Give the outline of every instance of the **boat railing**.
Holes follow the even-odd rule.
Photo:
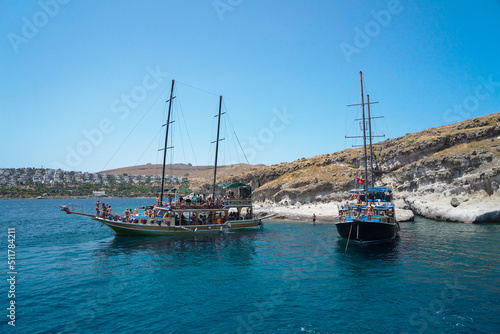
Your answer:
[[[173,210],[184,210],[182,209],[191,210],[195,210],[214,209],[223,209],[225,205],[221,204],[205,204],[201,205],[195,204],[189,204],[182,203],[178,204],[173,204],[169,207]]]
[[[352,219],[362,217],[368,217],[372,218],[377,221],[389,222],[394,219],[394,214],[388,211],[393,208],[389,207],[382,207],[372,206],[372,210],[371,214],[368,214],[367,205],[358,206],[354,204],[350,204],[348,205],[343,205],[339,207],[339,216],[342,218],[348,217]]]
[[[169,208],[177,210],[185,209],[192,210],[215,209],[222,209],[226,207],[231,207],[246,206],[244,207],[252,206],[252,201],[249,199],[231,199],[223,201],[213,204],[202,204],[180,203],[171,203]]]
[[[179,217],[180,216],[157,217],[153,217],[129,215],[121,214],[123,215],[111,214],[105,216],[101,215],[97,218],[118,222],[127,223],[156,225],[179,226],[208,225],[222,225],[230,222],[239,221],[254,220],[255,216],[243,216],[239,218],[227,216],[218,218],[212,221],[210,218],[199,219],[195,219],[183,216]]]

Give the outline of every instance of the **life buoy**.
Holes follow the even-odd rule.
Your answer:
[[[186,207],[186,205],[185,204],[181,204],[180,207],[181,209],[185,209]]]
[[[353,194],[352,197],[352,199],[356,199],[357,198],[357,194]]]

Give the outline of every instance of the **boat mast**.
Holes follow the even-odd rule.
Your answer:
[[[360,71],[360,80],[361,102],[362,112],[363,132],[363,136],[364,156],[365,158],[364,161],[365,174],[364,191],[367,197],[368,195],[368,186],[367,188],[368,176],[367,156],[366,129],[365,119],[364,102],[363,84],[362,79],[362,71]]]
[[[217,137],[216,141],[215,161],[214,169],[214,173],[213,192],[213,200],[215,205],[215,197],[216,183],[217,165],[218,151],[219,141],[220,124],[221,114],[222,96],[220,96],[219,105],[219,110],[218,115],[215,116],[218,117]]]
[[[173,98],[173,92],[175,80],[172,80],[170,96],[170,99],[165,102],[169,102],[168,113],[167,117],[166,130],[164,149],[163,166],[162,172],[161,191],[160,198],[160,202],[159,204],[163,203],[164,188],[165,174],[166,157],[167,151],[167,144],[169,128],[171,111],[171,107]]]
[[[371,181],[372,189],[374,189],[374,185],[373,158],[372,138],[371,120],[370,107],[370,101],[368,93],[367,96],[367,105],[368,117],[368,121],[369,129],[368,127],[369,135],[370,157],[371,171]]]

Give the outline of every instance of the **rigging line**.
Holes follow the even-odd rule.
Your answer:
[[[160,155],[160,151],[159,149],[161,146],[162,142],[164,143],[165,140],[164,140],[163,136],[160,136],[158,140],[158,142],[156,154],[155,174],[156,175],[160,174],[159,173]],[[165,102],[164,107],[164,109],[162,117],[162,120],[168,118],[164,116],[167,112],[167,105]],[[162,126],[161,128],[160,126],[160,132],[161,130]]]
[[[186,122],[186,117],[184,116],[184,112],[179,98],[178,102],[180,110],[180,114],[181,113],[183,117],[182,118],[183,122],[191,149],[193,156],[193,160],[194,158],[195,165],[198,165],[192,142],[188,128]],[[187,163],[187,160],[186,161]]]
[[[229,156],[229,164],[233,164],[234,162],[233,158],[231,153],[232,151],[231,143],[233,142],[232,138],[230,138],[231,133],[228,129],[228,127],[231,128],[231,124],[230,124],[228,111],[224,100],[223,102],[223,107],[226,118],[225,116],[224,121],[224,136],[227,137],[226,142],[227,143],[224,143],[225,154]]]
[[[249,164],[250,164],[248,159],[244,151],[238,138],[235,132],[234,131],[233,129],[233,133],[234,132],[236,138],[238,143],[248,165]]]
[[[208,158],[207,165],[211,165],[212,163],[210,162],[214,160],[212,159],[215,158],[215,149],[212,144],[212,140],[209,144],[209,153]],[[215,137],[215,124],[218,122],[214,116],[212,120],[212,126],[210,139]],[[213,152],[212,149],[212,147],[213,148]],[[213,158],[212,156],[213,154]]]
[[[134,131],[149,112],[158,99],[162,96],[165,91],[167,90],[168,86],[166,86],[163,90],[152,103],[148,109],[146,111],[141,118],[119,146],[117,149],[106,163],[102,169],[102,170],[106,170],[105,169],[109,163],[111,161],[127,140]]]
[[[170,147],[172,147],[170,151],[170,156],[168,170],[168,175],[172,175],[174,158],[174,151],[173,147],[175,147],[175,142],[177,126],[172,126],[171,130],[170,143]],[[176,108],[173,108],[171,118],[172,116],[172,122],[174,122],[176,118]],[[167,147],[169,147],[168,145],[167,143]]]
[[[244,150],[236,133],[230,117],[230,115],[227,111],[227,109],[225,105],[225,102],[223,101],[224,108],[226,111],[227,118],[229,122],[230,126],[231,130],[232,129],[239,146],[244,156],[246,161],[247,161],[247,164],[250,164]]]
[[[231,127],[227,118],[226,121],[226,136],[231,139],[227,141],[226,146],[227,144],[227,149],[229,153],[230,157],[230,164],[234,164],[239,162],[239,153],[235,144],[234,138],[232,135],[231,131]]]
[[[185,164],[186,162],[187,164],[186,154],[183,143],[185,142],[183,136],[183,131],[179,131],[179,134],[181,142],[181,148]],[[179,118],[182,118],[184,121],[184,116],[181,112]]]
[[[158,136],[159,138],[160,133],[162,129],[160,128],[155,136],[148,146],[146,148],[142,154],[136,162],[134,166],[137,166],[139,162],[148,150],[149,148],[156,139]]]
[[[228,123],[227,118],[226,116],[224,125],[225,131],[225,138],[227,135],[228,139],[227,141],[226,139],[225,148],[229,157],[229,164],[233,164],[234,163],[233,158],[231,152],[230,142],[229,137],[230,133],[228,130]],[[226,115],[227,117],[227,113],[226,111]]]
[[[203,89],[192,86],[178,81],[176,81],[176,83],[192,88],[206,93],[209,94],[217,96],[221,95],[220,94],[216,94],[205,90]]]

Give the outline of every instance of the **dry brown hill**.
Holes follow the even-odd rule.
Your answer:
[[[393,139],[389,139],[374,145],[376,185],[388,184],[397,192],[442,192],[447,191],[453,194],[470,193],[476,191],[482,191],[489,195],[499,191],[500,177],[500,113],[488,115],[445,126],[428,129]],[[363,177],[363,160],[360,148],[298,160],[288,163],[284,163],[256,169],[236,178],[245,182],[251,182],[255,190],[254,195],[257,200],[287,203],[340,200],[344,192],[356,186],[355,180],[357,176]],[[226,182],[236,181],[235,177],[226,179]]]
[[[213,180],[213,176],[214,166],[194,166],[183,164],[174,164],[166,166],[165,174],[180,177],[187,177],[190,181],[190,188],[197,190],[205,183],[211,183]],[[146,165],[142,165],[106,170],[99,173],[113,174],[144,175],[161,175],[162,171],[162,164],[147,164]],[[217,178],[218,180],[242,174],[266,166],[262,164],[257,165],[241,164],[233,164],[235,165],[219,166],[217,169]]]

